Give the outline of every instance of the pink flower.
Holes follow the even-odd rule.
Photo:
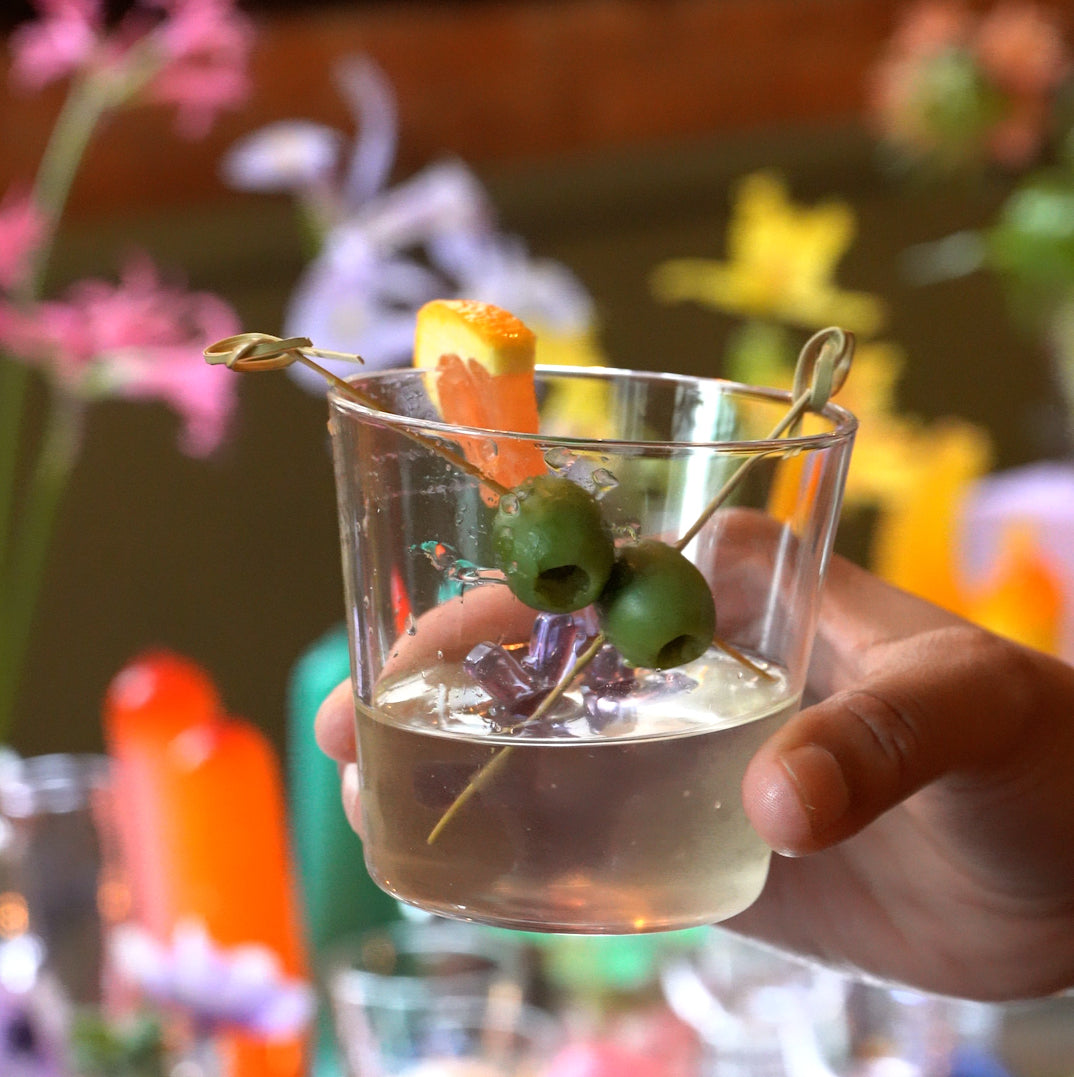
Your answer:
[[[950,2],[946,0],[926,0],[909,9],[889,44],[890,54],[899,57],[922,59],[965,44],[972,27],[971,16],[965,4]]]
[[[51,82],[67,76],[87,64],[99,43],[103,19],[101,0],[35,0],[42,17],[16,27],[9,38],[12,55],[11,76],[15,84],[29,90],[37,90]]]
[[[218,111],[241,103],[248,95],[250,87],[247,71],[247,62],[254,36],[251,22],[237,11],[232,0],[156,0],[155,5],[166,17],[156,31],[156,41],[163,59],[162,69],[149,84],[147,95],[152,101],[177,105],[180,132],[192,137],[203,135],[211,125]]]
[[[1010,100],[1005,115],[988,132],[988,147],[992,159],[1005,167],[1018,169],[1029,165],[1038,157],[1048,129],[1049,113],[1047,101],[1036,97]]]
[[[936,131],[932,103],[934,95],[947,96],[948,87],[933,87],[932,82],[941,65],[966,52],[973,27],[973,21],[965,4],[936,0],[926,0],[907,10],[874,70],[868,86],[869,108],[885,138],[911,152],[926,156],[949,138],[949,133]]]
[[[144,73],[139,68],[148,47],[160,69],[151,73],[143,94],[148,101],[177,106],[179,131],[194,138],[207,132],[219,110],[237,105],[249,94],[247,63],[254,36],[251,22],[237,11],[233,0],[140,0],[110,33],[105,33],[101,0],[35,0],[42,16],[16,29],[11,38],[13,53],[12,78],[26,89],[37,89],[82,69],[124,88],[131,73],[137,76],[128,86],[135,89]]]
[[[0,308],[0,343],[16,356],[39,367],[68,391],[87,398],[109,395],[141,400],[161,400],[173,408],[184,419],[180,446],[192,455],[206,455],[220,444],[234,403],[235,379],[221,376],[204,362],[201,352],[208,343],[239,332],[239,320],[228,304],[215,296],[162,285],[154,266],[146,259],[135,259],[128,265],[118,286],[96,279],[75,284],[64,299],[40,303],[28,309]]]
[[[981,22],[974,44],[977,60],[988,79],[1006,95],[1005,108],[987,139],[992,155],[997,161],[1010,167],[1026,166],[1036,157],[1048,132],[1049,114],[1055,92],[1070,73],[1071,61],[1057,19],[1034,4],[1008,2],[997,6]]]
[[[11,189],[0,204],[0,289],[11,291],[25,281],[30,268],[32,255],[44,232],[45,222],[28,190],[20,191]]]
[[[1056,94],[1072,66],[1057,19],[1036,4],[1020,0],[1006,0],[981,17],[962,2],[927,2],[910,9],[877,66],[870,89],[871,108],[884,137],[910,157],[949,168],[979,167],[992,161],[1008,168],[1022,168],[1032,163],[1044,143]]]
[[[981,22],[975,41],[975,50],[983,68],[995,84],[1014,95],[1040,98],[1046,96],[1058,86],[1070,71],[1070,59],[1058,21],[1035,4],[1008,2],[996,6]]]

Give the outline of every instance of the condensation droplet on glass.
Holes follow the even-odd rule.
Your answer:
[[[720,810],[722,807],[722,801],[716,800],[713,805],[714,810]]]
[[[547,465],[554,470],[562,470],[568,467],[573,461],[573,455],[570,450],[563,446],[555,446],[546,452],[544,458]]]
[[[472,586],[481,582],[480,568],[472,562],[464,559],[460,559],[451,565],[447,573],[448,579],[453,580],[465,586]]]
[[[483,453],[486,459],[493,459],[497,457],[499,452],[499,445],[497,441],[491,439],[487,439],[483,443],[482,447]]]
[[[641,532],[641,526],[639,521],[627,521],[613,527],[613,533],[617,538],[621,538],[628,542],[636,542],[640,538]]]
[[[607,468],[601,467],[594,470],[590,477],[596,491],[598,495],[606,493],[616,488],[619,484],[618,478]]]
[[[437,659],[442,662],[444,659],[444,653],[442,649],[438,649],[436,653],[437,653]]]
[[[519,511],[519,498],[513,493],[508,493],[501,497],[499,503],[499,509],[506,515],[517,515]]]
[[[442,571],[448,570],[455,558],[455,552],[450,546],[434,540],[430,540],[420,544],[420,550],[428,559],[435,569]]]
[[[405,631],[408,636],[414,636],[417,631],[416,622],[412,613],[407,615],[405,623]]]

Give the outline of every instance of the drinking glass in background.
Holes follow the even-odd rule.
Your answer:
[[[704,1060],[699,1070],[708,1077],[831,1077],[848,1072],[836,1064],[850,1057],[846,1006],[851,982],[835,971],[793,957],[719,928],[713,928],[704,944],[674,956],[660,970],[664,994],[672,1011],[698,1033],[703,1045]]]
[[[437,919],[399,922],[340,943],[325,956],[325,978],[340,1051],[350,1077],[488,1077],[526,1077],[538,1073],[560,1043],[558,1022],[528,1002],[522,947],[479,927]]]
[[[661,975],[665,996],[673,1012],[699,1034],[705,1049],[700,1072],[711,1077],[1006,1077],[1008,1071],[1002,1057],[1005,1006],[933,995],[878,981],[866,981],[715,927],[704,945],[679,953],[663,965]]]
[[[112,932],[129,913],[129,890],[116,833],[109,760],[97,754],[50,754],[27,758],[0,752],[0,1073],[60,1076],[70,1071],[73,1043],[87,1027],[106,1028],[117,1004],[115,974],[111,959]]]
[[[770,855],[743,812],[739,787],[748,759],[799,705],[814,634],[820,586],[833,539],[856,421],[830,403],[777,437],[792,402],[788,394],[711,379],[620,370],[537,368],[536,399],[548,408],[567,391],[589,399],[589,427],[566,434],[529,435],[447,425],[438,420],[435,376],[413,368],[354,377],[367,404],[334,389],[329,396],[355,703],[366,863],[377,884],[404,901],[433,912],[505,927],[563,932],[622,933],[683,928],[723,920],[753,903],[764,883]],[[534,495],[516,487],[535,474],[570,480],[590,493],[622,565],[623,549],[645,539],[676,548],[700,571],[697,582],[650,590],[630,641],[641,653],[667,616],[693,607],[706,587],[715,598],[715,639],[700,656],[681,664],[624,657],[606,643],[606,615],[599,604],[567,613],[535,610],[511,594],[497,559],[494,524]],[[548,514],[565,545],[585,547],[592,535],[556,510]]]
[[[51,754],[28,758],[13,758],[0,763],[0,908],[3,940],[0,944],[0,984],[17,993],[28,988],[40,976],[52,978],[68,1004],[99,1005],[103,1000],[109,929],[126,906],[127,893],[115,834],[108,760],[98,755]]]

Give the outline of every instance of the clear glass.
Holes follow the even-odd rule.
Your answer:
[[[336,1013],[374,1003],[397,1006],[418,1003],[432,995],[482,998],[505,992],[519,994],[525,974],[521,950],[516,937],[471,924],[434,917],[424,920],[403,920],[336,941],[324,955],[324,974]]]
[[[1003,1006],[926,994],[879,981],[864,981],[718,928],[711,932],[704,946],[672,958],[662,968],[663,989],[673,1011],[698,1032],[707,1050],[701,1071],[709,1077],[878,1077],[897,1074],[903,1077],[952,1077],[956,1074],[998,1075],[1007,1072],[1000,1047]]]
[[[749,906],[763,886],[771,854],[747,822],[739,795],[742,773],[758,746],[798,707],[814,634],[819,589],[833,540],[855,426],[854,418],[835,405],[805,417],[794,437],[769,437],[790,406],[787,395],[712,379],[612,370],[548,368],[537,371],[538,400],[551,412],[567,392],[590,401],[589,428],[580,436],[518,434],[447,426],[436,420],[435,385],[423,370],[387,371],[354,378],[371,407],[332,391],[330,413],[353,676],[366,864],[377,884],[407,902],[440,914],[509,927],[564,932],[621,933],[682,928],[721,920]],[[715,597],[716,629],[712,647],[688,664],[660,670],[631,667],[606,646],[590,661],[578,658],[601,624],[592,609],[568,616],[539,614],[510,595],[490,538],[499,492],[480,476],[520,476],[536,472],[565,476],[592,491],[617,545],[652,539],[681,546]],[[537,721],[533,705],[572,662],[578,674]]]
[[[710,933],[703,946],[670,958],[660,969],[664,993],[673,1012],[699,1033],[706,1057],[699,1071],[709,1077],[830,1077],[852,1071],[846,1064],[850,1057],[846,999],[854,983],[834,970],[811,963],[718,928]]]
[[[340,1051],[348,1073],[356,1077],[420,1074],[466,1077],[526,1077],[535,1073],[560,1044],[559,1024],[549,1015],[525,1001],[520,948],[476,926],[435,919],[421,922],[403,921],[340,943],[326,955],[326,981]]]
[[[99,1005],[104,1001],[108,932],[127,913],[128,895],[115,832],[108,760],[98,755],[51,754],[24,759],[11,757],[0,766],[0,914],[3,924],[0,946],[0,988],[20,993],[51,977],[72,1004]]]

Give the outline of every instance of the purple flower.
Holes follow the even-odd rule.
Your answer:
[[[557,262],[533,258],[520,238],[499,232],[492,203],[479,181],[463,163],[454,160],[438,161],[403,182],[387,187],[396,152],[398,129],[395,95],[382,70],[366,56],[348,58],[336,69],[337,84],[354,118],[357,133],[344,160],[342,134],[301,120],[275,124],[237,143],[222,163],[226,179],[240,189],[291,190],[318,234],[321,247],[297,283],[285,316],[284,334],[311,338],[321,348],[362,356],[368,369],[406,365],[411,362],[416,311],[428,300],[439,297],[472,297],[510,309],[553,337],[582,336],[593,324],[592,300],[575,276]],[[296,363],[289,372],[314,392],[324,392],[321,377]],[[344,377],[355,369],[344,361],[326,360],[324,365]]]
[[[989,569],[997,560],[1012,529],[1023,529],[1031,535],[1035,547],[1061,584],[1065,597],[1061,628],[1060,655],[1068,660],[1074,660],[1074,465],[1051,462],[1034,464],[985,477],[971,488],[964,506],[960,526],[959,547],[962,564],[971,583],[986,578]]]
[[[309,121],[291,120],[275,122],[257,130],[232,146],[222,162],[222,176],[232,186],[240,190],[263,192],[290,192],[302,194],[317,191],[329,184],[336,170],[343,142],[342,134],[327,126]]]
[[[118,974],[154,1003],[181,1011],[203,1032],[225,1027],[236,1027],[267,1038],[288,1038],[301,1032],[312,1018],[315,1006],[314,992],[308,984],[285,978],[277,956],[261,945],[245,945],[223,950],[214,943],[200,924],[189,922],[176,927],[170,944],[163,945],[147,932],[135,926],[125,926],[114,932],[113,953]]]

